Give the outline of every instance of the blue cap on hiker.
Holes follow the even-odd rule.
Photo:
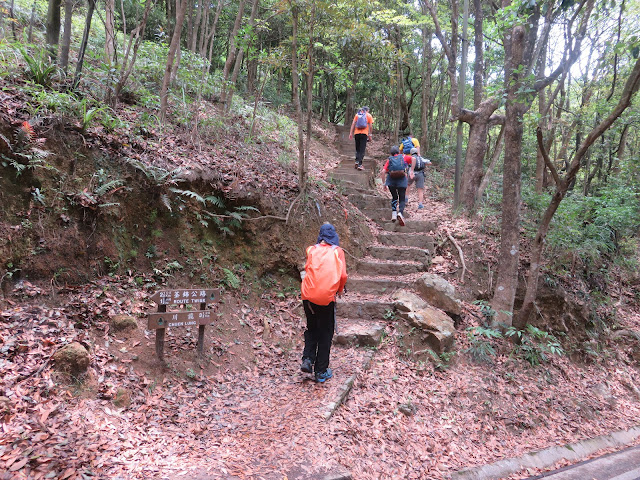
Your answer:
[[[317,241],[319,244],[323,239],[327,243],[331,245],[339,246],[339,237],[334,226],[329,223],[324,223],[320,228],[319,235]]]

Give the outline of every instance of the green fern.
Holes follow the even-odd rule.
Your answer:
[[[113,192],[115,190],[120,187],[126,183],[122,180],[118,179],[117,180],[113,180],[101,185],[94,190],[94,195],[100,197]]]
[[[184,190],[171,187],[173,188],[169,188],[170,191],[179,195],[188,197],[201,203],[204,205],[206,202],[205,198],[196,192],[189,190]]]
[[[261,211],[257,208],[252,206],[239,206],[235,208],[235,210],[240,211],[250,211],[259,212]]]
[[[172,209],[171,202],[167,194],[163,194],[160,196],[160,200],[163,205],[171,212],[172,212]]]
[[[225,206],[224,200],[217,196],[207,196],[206,198],[205,196],[205,201],[217,208],[224,208]]]
[[[184,180],[181,176],[183,170],[182,166],[172,170],[168,170],[163,168],[151,165],[147,165],[138,160],[128,158],[126,163],[128,163],[140,171],[157,186],[176,185]]]
[[[227,285],[229,287],[233,289],[235,289],[239,288],[241,282],[237,275],[232,271],[230,269],[224,268],[223,269],[223,270],[225,277],[222,282]]]

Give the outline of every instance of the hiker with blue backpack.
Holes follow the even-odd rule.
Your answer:
[[[392,196],[391,204],[392,212],[392,222],[398,221],[400,226],[404,226],[405,222],[403,214],[406,203],[406,191],[409,179],[414,179],[415,158],[410,155],[404,155],[400,153],[398,146],[395,145],[390,148],[390,156],[387,160],[382,169],[381,176]]]
[[[407,190],[414,182],[418,193],[418,209],[423,209],[425,178],[425,169],[427,165],[431,165],[431,161],[428,159],[420,156],[418,149],[414,147],[410,151],[414,161],[414,177],[408,181],[408,185]]]
[[[349,139],[355,138],[355,146],[356,150],[355,159],[355,169],[360,170],[365,170],[362,164],[365,154],[366,146],[368,140],[371,140],[372,132],[373,117],[369,113],[369,106],[364,106],[358,110],[352,122],[349,137]]]
[[[399,151],[405,155],[409,155],[412,149],[416,148],[419,155],[420,151],[420,145],[418,139],[414,137],[413,138],[410,132],[406,137],[404,137],[399,145]]]

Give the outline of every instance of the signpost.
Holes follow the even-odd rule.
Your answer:
[[[193,326],[198,325],[198,339],[197,348],[198,354],[202,356],[204,349],[204,336],[205,326],[211,323],[213,317],[211,310],[207,310],[207,304],[219,302],[220,289],[178,289],[174,290],[160,290],[150,297],[158,306],[158,312],[148,314],[148,329],[156,329],[156,340],[155,344],[157,357],[162,361],[164,360],[164,340],[166,328],[173,327]],[[168,305],[194,305],[199,304],[199,310],[166,311]]]

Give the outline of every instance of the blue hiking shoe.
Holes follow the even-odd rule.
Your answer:
[[[313,366],[310,358],[304,358],[302,362],[301,369],[302,372],[308,373],[312,373],[313,369]]]
[[[423,209],[424,207],[425,206],[421,203],[420,204],[419,202],[418,209]]]
[[[320,383],[324,383],[327,379],[330,379],[333,375],[331,368],[327,368],[325,372],[320,373],[316,373],[315,376],[316,381]]]

